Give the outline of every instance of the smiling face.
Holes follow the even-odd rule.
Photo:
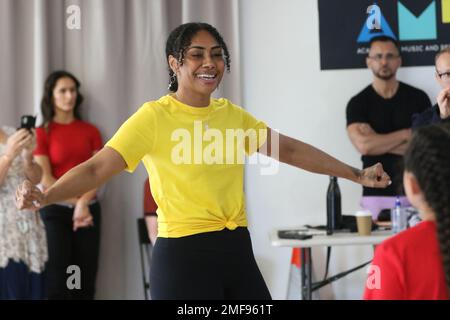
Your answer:
[[[223,76],[225,65],[223,49],[212,35],[208,31],[202,30],[194,35],[189,46],[185,49],[182,64],[173,56],[169,56],[169,65],[176,75],[178,82],[178,90],[186,94],[200,96],[210,96],[213,91],[217,88]]]

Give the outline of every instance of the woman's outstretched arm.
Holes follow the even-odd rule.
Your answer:
[[[128,166],[119,153],[110,147],[105,147],[90,159],[71,169],[54,183],[54,184],[43,193],[39,189],[32,185],[30,181],[25,181],[22,185],[18,187],[16,194],[16,201],[19,209],[26,209],[35,210],[50,204],[74,197],[82,195],[91,190],[99,187],[109,180],[113,176],[124,170]]]
[[[263,154],[267,155],[281,162],[315,173],[322,174],[344,178],[350,180],[368,187],[383,188],[387,186],[391,183],[390,178],[384,171],[381,164],[379,163],[369,168],[362,170],[354,168],[340,161],[326,153],[310,145],[290,137],[278,133],[272,129],[268,128],[266,143],[258,150]]]

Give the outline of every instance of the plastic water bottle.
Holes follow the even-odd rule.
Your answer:
[[[392,231],[395,233],[399,232],[399,219],[401,212],[401,203],[399,197],[397,197],[395,202],[395,206],[391,211],[391,219]]]
[[[406,212],[402,209],[401,204],[400,198],[397,196],[396,198],[394,210],[393,208],[391,212],[391,217],[392,229],[394,233],[397,233],[402,231],[406,229],[407,227],[407,217]]]
[[[341,196],[339,186],[337,182],[337,178],[333,176],[330,176],[330,181],[327,192],[327,233],[328,235],[332,234],[334,230],[337,230],[341,228],[342,215],[341,208]]]

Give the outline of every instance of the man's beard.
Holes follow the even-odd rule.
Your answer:
[[[391,80],[394,76],[395,78],[395,72],[391,72],[386,74],[382,74],[379,70],[378,72],[373,71],[373,73],[377,78],[387,81],[387,80]]]

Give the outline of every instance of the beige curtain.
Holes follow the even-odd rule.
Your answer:
[[[82,82],[81,90],[86,99],[82,109],[85,119],[97,125],[106,141],[117,129],[143,102],[157,98],[167,93],[168,78],[164,52],[166,38],[171,29],[184,22],[203,21],[215,25],[222,34],[230,49],[232,61],[232,72],[226,75],[216,95],[226,97],[239,104],[241,100],[240,83],[240,69],[238,0],[10,0],[0,0],[0,124],[17,126],[21,114],[38,113],[44,78],[53,70],[64,69],[74,73]],[[141,281],[136,226],[136,218],[142,216],[142,204],[143,184],[146,174],[141,166],[134,175],[122,174],[109,182],[102,200],[103,214],[100,265],[98,280],[98,298],[127,299],[139,299],[144,296]],[[67,23],[74,14],[66,11],[72,4],[80,8],[80,29],[68,29]]]

